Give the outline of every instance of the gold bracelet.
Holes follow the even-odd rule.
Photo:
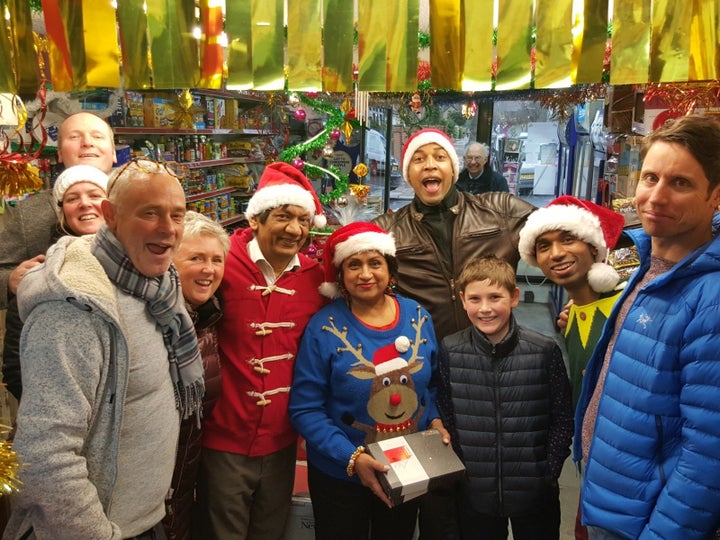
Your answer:
[[[352,454],[350,458],[346,469],[347,475],[351,477],[355,474],[355,463],[357,459],[361,454],[365,452],[365,446],[358,446]]]

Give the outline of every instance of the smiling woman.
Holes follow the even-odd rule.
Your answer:
[[[64,234],[78,236],[95,233],[105,221],[101,208],[102,201],[106,199],[108,176],[97,168],[89,165],[76,165],[66,169],[56,179],[53,191],[53,197],[59,220],[58,228],[52,242]],[[4,341],[2,371],[4,383],[13,396],[19,401],[22,394],[22,378],[20,368],[19,351],[20,337],[23,325],[18,310],[17,298],[15,297],[9,302],[6,317],[6,331]]]
[[[439,429],[448,443],[447,433],[439,419],[431,380],[437,364],[437,345],[430,316],[417,302],[394,294],[397,264],[393,237],[377,225],[356,221],[337,230],[326,241],[324,256],[325,281],[320,290],[335,301],[316,314],[308,324],[297,356],[289,408],[292,423],[307,442],[309,488],[315,517],[316,539],[368,538],[369,529],[380,530],[389,538],[409,539],[414,536],[418,499],[390,508],[390,502],[377,480],[376,473],[385,471],[383,466],[364,451],[368,443],[433,427]],[[345,508],[355,508],[351,514]]]

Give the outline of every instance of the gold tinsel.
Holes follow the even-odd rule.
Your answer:
[[[0,194],[9,197],[17,197],[30,191],[39,190],[43,188],[43,183],[38,174],[38,169],[26,162],[0,160]]]
[[[15,452],[12,448],[12,442],[5,439],[10,431],[9,427],[0,425],[0,462],[0,494],[11,494],[17,492],[22,482],[18,478],[18,474],[20,466]]]

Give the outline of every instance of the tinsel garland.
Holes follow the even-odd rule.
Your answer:
[[[648,102],[654,98],[660,98],[666,103],[670,112],[685,115],[691,114],[697,109],[706,109],[712,107],[717,107],[720,100],[720,81],[715,80],[701,83],[651,83],[645,86],[644,101]]]
[[[321,149],[327,144],[333,130],[340,130],[347,121],[355,128],[359,128],[359,122],[355,120],[348,120],[345,113],[339,108],[330,103],[319,98],[312,98],[305,94],[298,93],[297,96],[302,104],[310,107],[317,111],[324,113],[327,117],[324,129],[314,136],[306,141],[289,147],[280,153],[278,160],[292,164],[295,159],[302,159],[301,155]],[[341,172],[337,167],[330,165],[325,168],[304,161],[304,171],[307,176],[317,178],[327,174],[333,177],[335,181],[335,188],[328,193],[319,195],[320,201],[324,204],[328,204],[344,195],[348,191],[349,181],[348,175]]]
[[[18,474],[20,467],[17,455],[12,448],[12,442],[6,439],[11,428],[4,426],[0,426],[0,495],[4,494],[9,495],[18,491],[18,489],[22,482],[18,478]]]

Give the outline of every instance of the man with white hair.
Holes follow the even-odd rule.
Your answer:
[[[458,190],[474,194],[499,191],[504,192],[510,192],[506,179],[499,173],[493,170],[488,162],[489,158],[489,148],[483,143],[474,142],[469,144],[466,148],[464,156],[464,163],[465,167],[460,173],[456,186]]]

